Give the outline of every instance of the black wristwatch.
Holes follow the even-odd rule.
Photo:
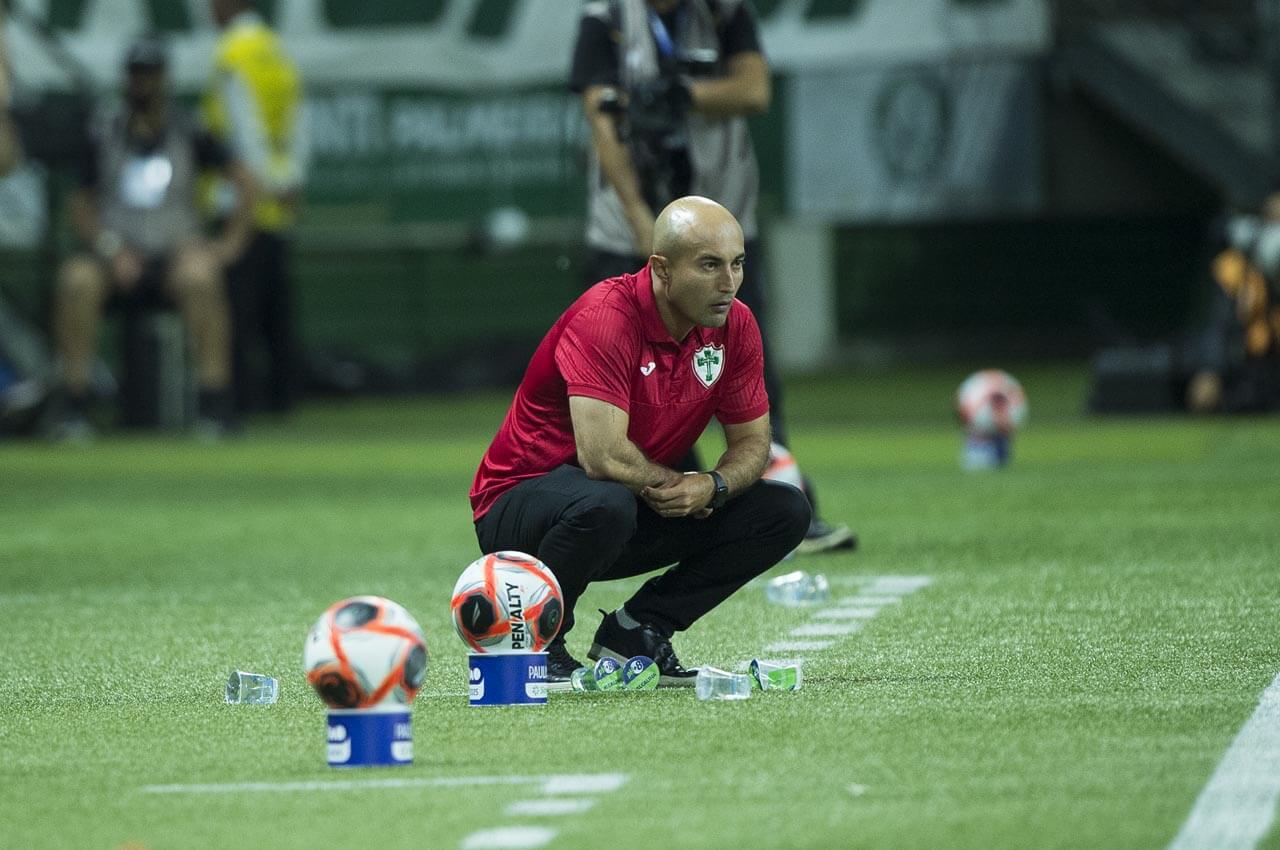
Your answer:
[[[707,507],[713,510],[718,509],[727,502],[729,494],[729,489],[723,477],[716,470],[711,470],[706,473],[712,478],[714,485],[714,494]]]

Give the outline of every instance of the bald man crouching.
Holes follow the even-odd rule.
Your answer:
[[[810,506],[797,488],[759,479],[768,457],[770,434],[759,329],[748,307],[735,299],[745,264],[743,231],[728,210],[705,198],[685,197],[671,203],[658,217],[649,264],[634,274],[604,280],[587,291],[556,322],[536,350],[506,416],[477,471],[470,494],[481,551],[517,550],[536,555],[557,576],[566,600],[561,631],[548,649],[550,682],[563,684],[580,664],[567,649],[565,638],[574,623],[574,605],[589,583],[630,577],[670,567],[652,578],[599,625],[588,658],[650,656],[660,669],[662,686],[692,685],[697,671],[683,668],[669,641],[753,578],[777,563],[800,543],[809,524]],[[722,424],[728,446],[712,471],[680,474],[669,466],[687,453],[714,415]]]

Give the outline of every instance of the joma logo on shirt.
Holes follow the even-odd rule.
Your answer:
[[[693,371],[700,383],[709,388],[717,381],[722,372],[724,360],[724,346],[715,346],[709,344],[695,351],[692,359]]]

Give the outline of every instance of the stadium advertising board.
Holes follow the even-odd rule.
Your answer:
[[[563,90],[581,3],[555,0],[271,0],[260,5],[281,33],[307,80],[315,130],[316,159],[309,192],[317,213],[343,219],[341,209],[360,206],[367,221],[391,223],[481,217],[489,210],[517,202],[533,215],[578,215],[581,211],[584,128],[575,97]],[[1024,56],[1042,51],[1048,40],[1048,15],[1045,0],[757,0],[765,49],[777,73],[796,80],[795,102],[790,110],[775,109],[767,120],[789,123],[790,169],[813,148],[830,150],[829,134],[851,129],[821,121],[838,112],[860,126],[874,124],[879,78],[904,65],[932,68],[974,57]],[[120,53],[130,36],[149,27],[163,30],[172,38],[174,79],[181,92],[195,92],[206,82],[215,33],[206,0],[14,0],[27,17],[48,21],[62,44],[103,88],[117,79]],[[832,187],[854,187],[858,197],[869,197],[883,188],[865,180],[859,160],[835,157],[818,179],[802,168],[787,197],[798,212],[846,217],[880,214],[864,204],[842,209],[828,198]],[[22,86],[29,91],[65,87],[69,82],[27,25],[10,20],[8,38]],[[961,94],[990,79],[979,72]],[[783,169],[781,158],[763,167]],[[939,211],[916,203],[917,212]]]

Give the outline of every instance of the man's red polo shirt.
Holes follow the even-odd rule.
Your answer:
[[[736,299],[722,328],[695,327],[681,343],[673,339],[663,323],[655,301],[648,266],[635,274],[605,280],[589,289],[555,323],[536,350],[504,420],[477,470],[470,494],[475,520],[484,515],[502,493],[524,480],[542,475],[565,463],[578,464],[569,407],[569,396],[586,396],[614,405],[629,413],[628,436],[650,461],[668,466],[680,460],[692,447],[713,416],[728,425],[750,421],[768,413],[769,403],[763,380],[763,352],[758,326],[748,307]]]

